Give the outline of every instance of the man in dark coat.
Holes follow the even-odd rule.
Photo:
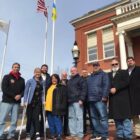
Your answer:
[[[69,111],[69,128],[71,137],[69,137],[69,139],[73,137],[75,138],[73,139],[82,139],[83,135],[83,103],[85,99],[86,93],[86,83],[83,79],[78,73],[78,71],[76,67],[72,67],[71,70],[71,77],[67,84],[68,95]]]
[[[44,95],[44,99],[46,96],[46,92],[49,86],[50,86],[51,80],[50,74],[48,72],[48,65],[44,64],[41,66],[41,76],[44,82],[44,86],[43,89],[45,93]],[[45,124],[44,117],[46,117],[46,115],[43,107],[41,110],[43,109],[43,111],[41,111],[40,116],[41,114],[40,127],[41,125],[40,130],[41,138],[44,134],[45,137],[46,133],[45,135],[46,132],[46,129],[44,127],[44,122]]]
[[[63,132],[64,136],[68,136],[69,135],[68,122],[68,104],[66,107],[66,114],[62,117],[63,123]],[[61,74],[61,81],[60,82],[61,84],[66,86],[67,88],[68,79],[67,78],[68,76],[66,71],[63,71]],[[67,93],[68,92],[64,93],[67,94]]]
[[[48,65],[44,64],[41,66],[41,72],[42,72],[41,76],[42,78],[45,82],[45,90],[47,90],[50,85],[51,81],[51,78],[49,73],[48,72]]]
[[[93,128],[91,118],[90,109],[87,97],[87,95],[83,104],[83,123],[84,133],[85,135],[89,134],[89,132],[92,131]],[[82,69],[82,70],[81,74],[82,73],[81,77],[86,81],[89,75],[88,76],[88,72],[87,69]],[[87,124],[87,116],[88,114],[90,124],[90,131],[89,130],[88,132]]]
[[[2,81],[2,91],[3,93],[2,102],[0,106],[0,139],[4,139],[5,140],[3,133],[4,133],[5,124],[6,118],[9,113],[12,115],[10,115],[11,123],[10,121],[11,125],[8,134],[7,139],[14,139],[15,135],[16,127],[17,126],[18,112],[22,96],[23,96],[25,85],[24,79],[22,78],[20,72],[19,74],[20,69],[20,65],[19,63],[15,63],[12,65],[12,69],[10,73],[4,76],[3,80]]]
[[[131,113],[130,106],[129,89],[129,76],[126,70],[122,70],[119,68],[119,64],[118,60],[114,59],[113,59],[111,63],[112,69],[113,70],[109,73],[110,83],[110,87],[109,104],[109,115],[111,119],[114,119],[116,127],[116,130],[117,140],[128,140],[132,139],[132,126],[130,118]]]
[[[132,112],[133,118],[133,122],[135,130],[135,134],[137,139],[140,139],[140,119],[138,115],[140,115],[140,67],[138,66],[136,66],[135,61],[133,57],[128,57],[127,60],[128,67],[129,79],[130,95]]]

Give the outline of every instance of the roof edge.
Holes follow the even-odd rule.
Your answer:
[[[92,11],[90,11],[86,14],[80,17],[70,21],[70,24],[74,25],[73,26],[77,23],[81,21],[89,18],[96,15],[104,12],[111,9],[126,3],[130,1],[131,0],[124,0],[126,1],[121,1],[114,3],[111,4],[107,6],[104,7],[106,8],[101,9],[97,9],[95,12],[91,13],[90,12]]]

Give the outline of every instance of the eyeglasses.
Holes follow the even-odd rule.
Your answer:
[[[114,66],[117,66],[119,64],[117,63],[115,63],[110,65]]]

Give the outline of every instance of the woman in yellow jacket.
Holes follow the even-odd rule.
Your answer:
[[[45,108],[47,112],[48,123],[49,125],[51,136],[53,138],[55,138],[55,135],[57,135],[57,140],[61,140],[62,132],[62,125],[61,116],[65,115],[66,114],[67,98],[67,93],[66,86],[60,84],[60,79],[58,75],[57,74],[53,74],[51,77],[51,84],[47,91],[46,97],[46,101]]]

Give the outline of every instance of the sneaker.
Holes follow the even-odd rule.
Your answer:
[[[29,133],[27,133],[26,136],[26,140],[31,140],[31,137]]]
[[[75,138],[72,136],[66,136],[65,138],[69,140],[71,140]]]
[[[50,136],[49,135],[48,140],[55,140],[57,138],[54,136]]]
[[[102,140],[102,137],[98,136],[97,135],[96,140]]]
[[[75,136],[74,139],[75,140],[82,140],[83,138]]]
[[[40,134],[37,132],[36,135],[36,140],[41,140]]]
[[[7,140],[15,140],[15,136],[8,135],[7,138]]]
[[[99,140],[109,140],[109,138],[105,137],[103,137]]]
[[[40,136],[39,136],[35,138],[37,139],[35,140],[41,140]]]
[[[55,139],[58,140],[62,140],[62,138],[63,137],[59,136]]]
[[[101,140],[102,137],[98,136],[93,136],[93,138],[92,136],[90,140]]]

